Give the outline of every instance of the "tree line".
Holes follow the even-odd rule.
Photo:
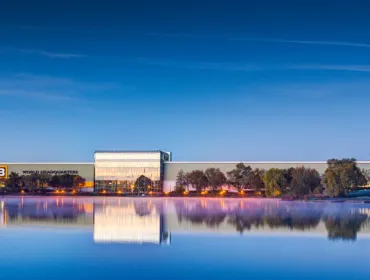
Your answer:
[[[369,170],[362,170],[358,167],[355,159],[331,159],[327,161],[328,166],[323,175],[320,175],[318,171],[314,169],[302,166],[288,169],[272,168],[267,170],[259,169],[253,169],[243,163],[237,164],[235,168],[225,174],[218,168],[209,168],[205,170],[196,170],[186,173],[182,170],[178,172],[176,181],[175,190],[176,193],[182,193],[189,190],[191,185],[199,193],[209,189],[212,192],[219,192],[223,186],[234,187],[239,193],[248,190],[257,191],[263,191],[267,197],[280,197],[284,195],[292,195],[300,197],[311,194],[326,194],[332,197],[339,197],[348,195],[351,191],[355,191],[359,187],[366,185],[370,180],[370,174]]]
[[[31,192],[34,192],[36,189],[45,187],[64,188],[68,188],[79,187],[84,186],[85,182],[85,178],[78,175],[62,174],[64,175],[56,175],[52,176],[48,174],[42,174],[34,173],[27,175],[20,175],[15,172],[11,172],[9,175],[5,185],[13,192],[19,192],[23,189],[27,189]]]

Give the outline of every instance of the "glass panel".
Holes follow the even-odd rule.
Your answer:
[[[147,178],[143,181],[149,186],[140,186],[141,191],[162,192],[163,168],[161,153],[159,152],[145,152],[141,153],[123,152],[111,152],[109,153],[95,153],[95,186],[97,191],[104,189],[108,191],[113,191],[132,192],[138,178]]]

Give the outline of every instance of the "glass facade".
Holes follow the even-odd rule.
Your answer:
[[[163,186],[164,166],[163,162],[171,160],[171,153],[160,151],[139,151],[135,152],[127,151],[97,151],[94,156],[95,164],[95,191],[117,192],[128,193],[133,193],[162,192]]]

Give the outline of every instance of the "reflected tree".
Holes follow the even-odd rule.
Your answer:
[[[328,232],[328,238],[332,240],[342,239],[345,240],[357,240],[357,234],[367,219],[367,215],[359,213],[349,213],[345,214],[337,213],[331,214],[326,214],[323,218],[326,228]]]
[[[229,218],[228,223],[233,225],[236,227],[236,231],[240,233],[242,233],[247,230],[248,231],[252,229],[252,227],[257,227],[255,228],[263,227],[265,223],[264,220],[264,213],[263,209],[254,209],[256,210],[245,212],[243,212],[239,211],[230,215],[229,214]]]

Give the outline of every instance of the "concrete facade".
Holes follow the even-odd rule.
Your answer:
[[[7,175],[13,172],[17,173],[21,176],[22,175],[29,175],[35,172],[38,173],[44,173],[52,175],[61,175],[65,174],[78,175],[86,179],[86,185],[92,185],[94,181],[94,163],[0,163],[0,167],[6,170]]]
[[[5,179],[8,174],[15,172],[21,175],[31,174],[33,172],[46,173],[52,175],[58,174],[59,175],[66,174],[79,175],[86,179],[86,186],[92,188],[95,180],[94,167],[94,162],[86,163],[0,163],[0,174],[7,173],[2,178],[0,175],[0,179]],[[174,190],[177,175],[179,171],[190,172],[194,170],[205,170],[212,167],[219,169],[226,174],[229,171],[235,168],[236,164],[241,162],[173,162],[169,161],[164,163],[163,190],[165,192]],[[286,168],[304,166],[310,168],[316,169],[320,174],[324,173],[327,167],[327,163],[323,161],[317,162],[246,162],[244,164],[253,168],[263,169],[267,170],[271,168]],[[370,161],[358,161],[357,163],[359,168],[370,170]]]

